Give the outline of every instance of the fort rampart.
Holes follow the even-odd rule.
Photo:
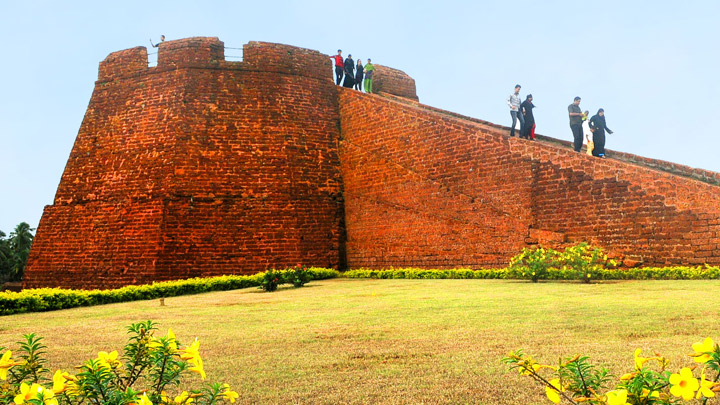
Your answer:
[[[157,65],[149,68],[147,51],[143,46],[113,53],[100,63],[98,80],[52,205],[46,206],[26,269],[25,287],[56,286],[79,288],[103,288],[196,276],[249,273],[301,263],[335,268],[405,266],[434,267],[480,267],[504,265],[520,248],[537,243],[559,247],[584,240],[600,245],[627,264],[720,264],[720,175],[618,152],[605,161],[572,152],[564,142],[543,137],[536,143],[508,137],[506,128],[417,103],[414,79],[395,69],[378,65],[374,88],[379,94],[370,95],[334,86],[329,56],[312,50],[254,41],[244,45],[242,62],[225,61],[223,43],[216,38],[189,38],[160,44]]]

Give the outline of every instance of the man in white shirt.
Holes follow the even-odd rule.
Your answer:
[[[520,133],[522,134],[522,129],[524,126],[524,119],[523,115],[519,113],[519,108],[521,103],[521,99],[519,94],[521,87],[518,83],[514,88],[514,93],[510,95],[507,101],[508,106],[510,107],[510,111],[512,119],[512,124],[510,134],[511,137],[513,137],[515,133],[515,128],[517,120],[519,119],[521,127]]]

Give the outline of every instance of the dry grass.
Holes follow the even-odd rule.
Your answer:
[[[585,285],[570,283],[532,283],[500,280],[358,280],[338,279],[314,282],[302,289],[283,289],[271,294],[252,289],[170,298],[162,308],[156,300],[41,313],[0,317],[0,346],[14,345],[23,333],[36,332],[47,338],[53,368],[77,365],[100,350],[119,349],[124,343],[124,327],[132,322],[149,319],[159,322],[162,333],[170,326],[181,341],[188,342],[198,336],[210,381],[228,382],[240,392],[243,403],[455,403],[522,404],[545,403],[542,389],[531,384],[530,380],[508,372],[499,359],[509,351],[520,348],[547,363],[582,352],[618,375],[632,368],[632,353],[635,348],[660,351],[678,365],[687,363],[690,344],[709,335],[717,339],[720,328],[720,300],[716,299],[719,281],[635,281]]]

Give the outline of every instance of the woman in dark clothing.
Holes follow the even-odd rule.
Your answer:
[[[350,53],[347,58],[344,62],[345,78],[343,82],[343,87],[352,88],[354,84],[354,79],[355,75],[354,70],[354,62]]]
[[[364,68],[361,62],[362,61],[358,59],[356,67],[355,83],[355,87],[353,87],[357,90],[362,91],[362,84],[364,75],[363,70]]]
[[[593,134],[593,138],[594,148],[592,152],[593,156],[605,158],[605,130],[610,134],[614,133],[606,125],[606,120],[604,114],[604,109],[601,108],[596,115],[591,118],[589,122],[589,127]]]
[[[520,134],[520,138],[530,139],[530,134],[534,132],[535,125],[533,113],[532,111],[535,107],[532,102],[533,98],[531,94],[529,94],[524,102],[520,106],[520,111],[523,115],[525,123]]]

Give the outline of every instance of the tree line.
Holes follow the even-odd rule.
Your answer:
[[[34,237],[33,232],[35,229],[25,222],[22,222],[15,227],[8,237],[4,232],[0,230],[0,283],[21,281],[23,276],[30,250]]]

